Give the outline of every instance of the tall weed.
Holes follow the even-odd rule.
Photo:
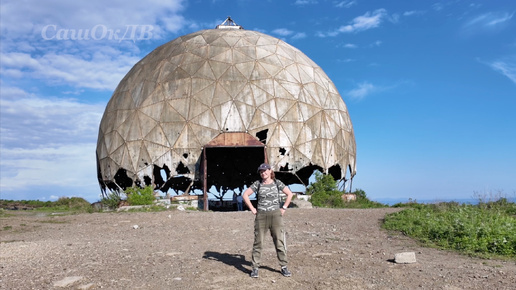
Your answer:
[[[156,199],[154,195],[154,191],[152,186],[147,186],[144,188],[135,187],[127,188],[125,192],[127,196],[127,200],[130,205],[151,205]]]

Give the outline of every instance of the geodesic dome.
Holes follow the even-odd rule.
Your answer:
[[[222,29],[203,30],[180,37],[157,48],[136,64],[119,84],[108,103],[100,125],[97,148],[98,179],[103,191],[107,189],[116,190],[134,185],[154,184],[158,190],[202,188],[203,175],[209,185],[236,188],[256,177],[256,167],[265,158],[286,184],[299,183],[305,184],[315,168],[341,179],[356,174],[356,148],[353,129],[346,106],[333,83],[318,65],[296,48],[279,39],[259,32],[240,29],[217,27]],[[203,150],[210,144],[221,145],[227,148],[263,145],[264,152],[261,160],[253,159],[254,153],[234,154],[226,152],[223,158],[215,158],[219,164],[234,163],[239,169],[233,172],[213,173],[202,171]]]

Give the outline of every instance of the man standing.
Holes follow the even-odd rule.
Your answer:
[[[237,201],[237,207],[238,211],[243,211],[243,199],[242,194],[240,194],[236,197]]]

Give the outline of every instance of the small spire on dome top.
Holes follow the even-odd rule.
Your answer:
[[[216,29],[243,29],[243,27],[239,25],[238,25],[232,20],[230,16],[228,16],[225,21],[224,21],[219,25],[216,26]]]

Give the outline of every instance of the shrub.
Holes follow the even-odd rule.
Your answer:
[[[65,197],[61,197],[56,201],[54,202],[54,206],[58,207],[62,207],[66,209],[72,209],[79,210],[83,209],[88,210],[91,206],[91,204],[83,198],[79,197],[70,197],[72,198]]]
[[[125,192],[127,196],[127,200],[130,205],[152,205],[155,200],[153,187],[151,186],[147,186],[144,188],[135,187],[127,188]]]
[[[119,205],[122,200],[122,196],[117,192],[109,192],[105,197],[104,195],[100,201],[103,205],[111,209],[115,209],[118,208]]]
[[[352,193],[356,195],[357,200],[363,199],[367,199],[367,197],[365,191],[361,189],[357,189]]]
[[[311,195],[310,201],[314,206],[336,208],[344,206],[344,202],[341,197],[342,192],[337,189],[337,184],[333,177],[329,174],[325,175],[316,170],[315,175],[315,182],[311,184],[307,187],[306,193]]]
[[[392,207],[397,208],[404,208],[408,207],[419,208],[424,205],[421,204],[417,202],[417,200],[410,198],[409,197],[409,201],[404,203],[402,202],[397,203],[393,205],[392,206]]]
[[[357,200],[348,202],[342,199],[343,191],[338,190],[337,183],[331,175],[325,175],[317,171],[315,174],[315,182],[311,184],[307,187],[306,194],[312,195],[311,196],[310,200],[314,206],[336,208],[373,208],[388,207],[387,205],[369,200],[366,195],[365,191],[361,189],[357,189],[351,194],[355,194]]]
[[[355,194],[356,198],[356,201],[346,202],[344,203],[344,207],[349,208],[379,208],[388,207],[388,205],[373,201],[372,201],[368,199],[365,191],[361,189],[357,189],[351,194]]]

